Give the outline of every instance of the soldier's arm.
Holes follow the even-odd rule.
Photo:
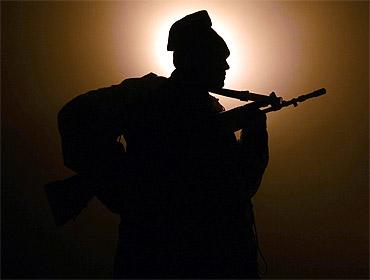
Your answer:
[[[79,174],[97,175],[117,169],[123,159],[124,148],[117,140],[118,136],[123,134],[126,109],[124,97],[120,92],[120,86],[111,86],[113,87],[91,91],[77,97],[64,106],[58,115],[58,121],[59,129],[62,141],[62,147],[64,162],[65,166]]]
[[[125,179],[128,175],[132,160],[122,144],[118,140],[122,136],[127,140],[126,133],[130,125],[135,125],[138,109],[146,100],[148,90],[156,87],[165,80],[151,73],[141,78],[134,78],[125,80],[121,84],[88,92],[77,97],[64,106],[58,115],[59,130],[61,135],[63,156],[65,166],[82,176],[84,184],[80,186],[81,195],[89,201],[95,194],[110,209],[116,208],[114,204],[120,204],[121,190],[125,185]]]
[[[91,91],[75,98],[65,105],[58,114],[58,123],[61,140],[64,163],[66,167],[77,173],[77,176],[52,184],[46,188],[50,203],[53,209],[57,224],[63,224],[73,216],[77,216],[80,212],[94,196],[107,197],[107,191],[112,191],[111,186],[120,171],[125,169],[129,161],[122,144],[117,141],[119,135],[123,134],[125,123],[126,107],[121,85],[116,85],[111,87]],[[110,201],[105,199],[105,204]]]
[[[266,127],[266,118],[265,114],[258,110],[255,110],[255,112],[250,114],[250,118],[248,123],[242,130],[239,145],[239,167],[240,173],[244,180],[245,184],[245,190],[247,197],[252,197],[257,191],[261,182],[263,175],[268,163],[269,158],[268,139],[268,135]]]

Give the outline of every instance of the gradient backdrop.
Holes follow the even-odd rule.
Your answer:
[[[267,278],[368,278],[369,168],[369,6],[369,2],[279,2],[219,1],[73,2],[22,2],[1,2],[2,139],[2,277],[88,277],[110,277],[116,243],[118,219],[95,200],[75,222],[58,229],[54,225],[42,187],[47,182],[68,176],[72,173],[63,166],[56,122],[56,115],[61,106],[75,96],[88,90],[115,84],[129,77],[141,76],[152,71],[167,77],[171,71],[171,54],[166,52],[167,31],[173,22],[189,13],[202,9],[207,9],[219,34],[225,38],[231,49],[226,87],[248,90],[269,94],[272,90],[287,99],[323,87],[327,89],[328,95],[307,102],[296,108],[290,108],[268,115],[271,159],[259,192],[254,199],[261,247],[268,263]],[[240,105],[238,101],[222,98],[222,102],[228,108]]]

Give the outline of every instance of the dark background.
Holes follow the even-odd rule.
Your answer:
[[[56,115],[61,106],[73,97],[88,90],[118,83],[125,78],[143,75],[151,71],[168,77],[170,70],[164,66],[170,57],[165,51],[167,31],[173,21],[191,12],[207,8],[216,28],[231,48],[230,69],[226,83],[228,87],[268,93],[274,90],[287,99],[323,87],[329,92],[326,96],[305,103],[295,109],[287,109],[269,115],[269,124],[271,159],[259,192],[254,199],[261,248],[268,262],[267,278],[367,278],[369,273],[369,180],[369,2],[332,2],[280,2],[218,1],[188,2],[184,1],[112,2],[73,2],[1,2],[2,175],[2,278],[20,277],[31,278],[95,278],[110,277],[117,235],[118,218],[94,200],[75,222],[60,228],[55,228],[42,186],[47,182],[65,177],[71,174],[63,165],[56,122]],[[222,97],[221,101],[228,109],[240,104],[236,102]]]

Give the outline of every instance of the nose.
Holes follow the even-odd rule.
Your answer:
[[[224,66],[225,71],[226,70],[230,69],[230,67],[226,60],[225,59]]]

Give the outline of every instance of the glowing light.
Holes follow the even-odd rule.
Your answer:
[[[160,25],[157,29],[158,31],[156,35],[153,39],[154,41],[154,45],[155,55],[159,69],[164,75],[169,76],[174,69],[172,57],[172,52],[167,51],[168,33],[172,24],[182,16],[178,17],[169,17],[165,19],[167,20],[162,21]]]
[[[242,64],[244,59],[242,56],[242,52],[239,51],[238,45],[239,45],[234,33],[231,31],[234,30],[227,25],[225,20],[222,20],[215,17],[212,22],[214,22],[213,27],[220,36],[224,39],[227,44],[230,51],[230,55],[227,60],[230,68],[227,72],[225,83],[225,87],[235,87],[240,79],[240,75],[242,68]]]

